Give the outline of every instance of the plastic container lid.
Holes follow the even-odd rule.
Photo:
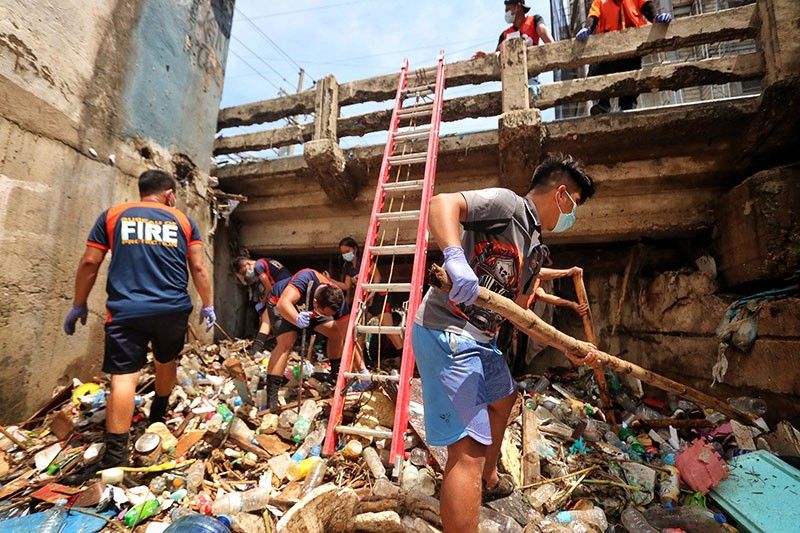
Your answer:
[[[155,433],[149,432],[144,434],[138,438],[134,446],[136,451],[140,453],[147,453],[151,452],[156,449],[159,445],[161,441],[161,437]]]

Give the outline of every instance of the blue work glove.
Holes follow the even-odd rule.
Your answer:
[[[264,302],[259,302],[255,304],[255,309],[258,314],[262,314],[260,313],[265,309],[266,305]]]
[[[199,322],[204,323],[206,331],[210,331],[213,327],[216,321],[215,311],[213,306],[212,306],[202,308]]]
[[[449,246],[444,251],[444,256],[445,260],[444,267],[448,274],[452,283],[452,287],[448,298],[455,303],[470,305],[474,303],[478,296],[478,278],[470,266],[466,259],[463,249],[457,246]]]
[[[673,20],[673,16],[669,13],[658,13],[654,18],[654,22],[657,23],[664,24],[668,24]]]
[[[576,34],[575,38],[576,40],[581,42],[585,42],[589,39],[590,33],[589,29],[587,28],[583,28]]]
[[[309,327],[311,319],[313,316],[313,312],[307,311],[301,311],[298,315],[296,322],[296,327],[303,329]]]
[[[80,319],[82,325],[85,325],[88,317],[88,307],[85,305],[73,305],[73,306],[66,316],[63,327],[66,334],[70,336],[74,334],[77,321]]]

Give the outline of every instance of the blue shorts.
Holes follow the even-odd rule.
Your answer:
[[[412,334],[412,340],[417,366],[421,377],[425,417],[426,439],[429,444],[439,446],[451,445],[467,436],[484,445],[492,444],[488,410],[488,405],[507,397],[515,392],[515,384],[503,355],[495,345],[479,343],[469,337],[439,330],[428,329],[415,323]]]

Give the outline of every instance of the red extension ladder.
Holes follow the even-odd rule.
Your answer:
[[[411,342],[410,328],[422,298],[428,243],[427,219],[435,181],[445,76],[444,54],[441,50],[435,67],[409,73],[408,60],[404,60],[400,73],[395,101],[383,157],[345,340],[340,370],[322,452],[329,457],[334,453],[338,441],[337,434],[391,439],[390,460],[395,467],[394,476],[398,476],[405,456],[404,439],[408,424],[408,414],[415,360]],[[392,432],[341,425],[347,383],[354,378],[379,382],[397,382],[397,399]],[[359,337],[367,334],[403,336],[401,367],[398,375],[375,374],[363,375],[351,372],[354,350]],[[399,326],[367,325],[365,296],[371,293],[385,293],[409,293],[404,323]],[[413,256],[412,278],[404,282],[394,281],[394,261],[397,256]],[[389,279],[381,283],[372,283],[378,256],[391,257]],[[403,224],[416,223],[415,239],[409,243],[401,243],[399,225]],[[423,179],[412,179],[412,167],[425,164]],[[407,198],[421,196],[418,208],[404,209]],[[428,117],[430,121],[418,126],[419,119]],[[386,240],[391,229],[395,237]],[[413,100],[409,106],[404,103]]]

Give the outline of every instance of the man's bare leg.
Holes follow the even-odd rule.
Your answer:
[[[135,393],[139,378],[139,371],[132,373],[111,375],[111,391],[107,402],[106,411],[106,429],[108,433],[121,434],[126,433],[130,430],[131,422],[135,407],[134,403]]]
[[[155,365],[155,391],[158,396],[169,396],[171,393],[177,381],[176,374],[177,364],[177,360],[174,360],[168,363],[159,363],[158,361],[154,361]]]
[[[485,481],[487,488],[492,488],[498,483],[497,465],[500,454],[503,439],[510,413],[518,394],[514,393],[489,405],[488,409],[492,442],[486,449],[485,461],[482,478]]]
[[[268,374],[275,376],[283,376],[288,360],[289,355],[294,344],[297,338],[297,333],[292,331],[277,335],[277,343],[275,348],[271,353],[268,365]]]
[[[440,497],[440,512],[442,520],[444,533],[465,533],[478,531],[479,515],[482,494],[481,479],[487,447],[469,437],[465,437],[448,447],[448,457],[443,480]]]

